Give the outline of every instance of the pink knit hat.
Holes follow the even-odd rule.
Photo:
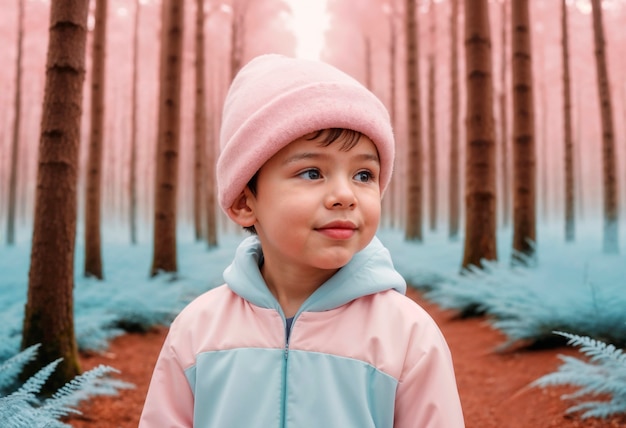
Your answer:
[[[275,54],[258,56],[240,70],[233,81],[225,100],[220,139],[221,150],[216,169],[219,204],[226,212],[249,181],[265,162],[289,143],[311,132],[329,128],[344,128],[357,131],[369,137],[376,145],[381,163],[380,184],[382,193],[388,185],[392,173],[394,154],[394,139],[388,112],[380,100],[356,80],[338,69],[324,62],[292,58]]]

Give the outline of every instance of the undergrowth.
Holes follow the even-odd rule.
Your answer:
[[[544,388],[559,385],[570,385],[578,388],[574,393],[563,395],[564,399],[577,402],[576,404],[568,408],[567,413],[581,412],[581,418],[597,417],[605,418],[618,414],[626,414],[626,355],[622,349],[618,349],[613,345],[591,338],[563,332],[554,332],[557,334],[566,337],[570,345],[579,347],[581,352],[586,356],[587,360],[562,355],[558,357],[564,362],[557,370],[536,380],[532,385]]]
[[[35,358],[39,345],[33,345],[0,364],[0,420],[3,428],[46,428],[67,427],[71,426],[62,422],[62,418],[72,414],[80,414],[76,407],[82,401],[95,396],[106,395],[116,395],[120,389],[132,388],[134,385],[109,377],[112,373],[120,373],[112,367],[101,365],[74,378],[49,397],[41,397],[40,393],[43,386],[61,361],[61,359],[55,360],[44,367],[22,384],[19,384],[18,377],[24,366]]]

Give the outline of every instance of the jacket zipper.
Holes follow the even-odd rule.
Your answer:
[[[290,331],[288,336],[286,333],[285,341],[282,376],[282,399],[281,406],[282,404],[281,415],[281,428],[286,428],[286,403],[287,381],[287,369],[289,350],[289,338],[293,325],[294,319],[291,326]],[[286,330],[286,323],[285,328]]]

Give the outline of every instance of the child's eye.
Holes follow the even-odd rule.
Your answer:
[[[366,183],[372,181],[374,177],[372,173],[369,171],[363,170],[365,171],[360,171],[355,175],[355,179],[360,182]]]
[[[299,177],[309,180],[317,180],[321,178],[321,174],[319,170],[315,169],[307,169],[299,174]]]

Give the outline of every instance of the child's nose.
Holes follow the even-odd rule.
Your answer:
[[[356,204],[356,197],[350,180],[342,179],[337,179],[331,181],[326,204],[328,208],[353,208]]]

